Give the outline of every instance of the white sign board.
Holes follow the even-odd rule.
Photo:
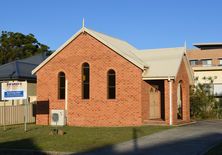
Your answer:
[[[9,81],[7,82],[3,82],[1,85],[2,89],[1,93],[2,97],[2,100],[12,100],[23,99],[27,99],[27,82],[13,81]]]

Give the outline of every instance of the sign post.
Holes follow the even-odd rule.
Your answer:
[[[24,129],[26,133],[27,130],[27,106],[28,102],[27,104],[27,99],[25,99],[25,101],[24,105],[25,103],[24,108]]]
[[[27,106],[26,108],[27,104],[27,81],[6,81],[8,82],[4,82],[1,84],[2,88],[1,94],[2,96],[2,100],[4,100],[4,104],[5,104],[5,100],[21,100],[19,99],[25,100],[24,105],[25,103],[24,108],[24,130],[27,131],[27,126],[26,128],[27,120]],[[4,118],[4,122],[5,121],[5,118]],[[5,113],[4,116],[5,117]],[[5,122],[4,123],[5,126]]]
[[[5,99],[4,101],[4,132],[6,129],[6,111],[5,113],[6,109],[5,104]]]

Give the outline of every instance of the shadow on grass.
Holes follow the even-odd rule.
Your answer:
[[[132,128],[132,141],[121,144],[121,146],[117,145],[107,145],[100,148],[78,153],[68,153],[75,155],[139,155],[178,155],[200,155],[204,153],[208,148],[222,140],[222,133],[217,133],[203,134],[198,136],[186,137],[182,139],[161,142],[161,137],[158,138],[158,142],[151,143],[152,138],[145,139],[146,137],[138,139],[139,132],[142,132],[136,128]],[[41,149],[34,144],[33,139],[27,138],[29,139],[23,139],[19,140],[0,143],[0,154],[8,155],[15,154],[39,154],[43,155],[48,154],[54,154],[47,152],[41,152]],[[149,142],[149,145],[146,143]],[[59,154],[61,153],[56,153]]]
[[[181,140],[176,140],[167,142],[157,143],[146,145],[146,139],[144,142],[144,138],[141,143],[137,137],[138,131],[135,129],[133,129],[133,136],[132,134],[133,140],[124,144],[124,143],[119,146],[111,145],[100,148],[78,153],[73,153],[73,155],[189,155],[201,155],[205,153],[210,147],[216,143],[217,143],[222,140],[222,134],[218,133],[207,134],[190,138],[185,138]]]
[[[46,155],[46,153],[40,151],[42,150],[39,148],[34,144],[32,139],[22,139],[20,140],[11,141],[0,143],[0,155],[15,155],[20,154],[24,155],[35,154]]]

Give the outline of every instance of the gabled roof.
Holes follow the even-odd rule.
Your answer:
[[[190,80],[191,84],[193,79],[192,77],[192,73],[190,69],[188,61],[185,54],[186,50],[184,47],[179,47],[177,48],[168,48],[156,49],[142,50],[135,52],[136,55],[146,63],[149,67],[150,68],[146,70],[148,71],[144,71],[142,76],[144,80],[145,79],[169,79],[167,78],[175,79],[179,70],[180,65],[183,59],[185,62],[185,64],[188,70]]]
[[[47,56],[46,53],[41,53],[43,54],[38,54],[34,56],[19,60],[14,61],[0,66],[0,79],[1,81],[6,80],[35,80],[36,78],[36,76],[31,74],[31,71],[36,67],[44,60],[48,57]]]
[[[175,77],[178,71],[184,52],[184,48],[183,47],[181,48],[171,48],[155,49],[143,50],[136,52],[136,55],[148,64],[149,68],[148,72],[146,74],[142,74],[144,78],[148,77],[152,78],[153,77]]]
[[[191,85],[193,80],[191,71],[188,60],[185,55],[186,50],[184,47],[172,48],[157,49],[145,50],[139,50],[134,47],[128,43],[124,41],[109,36],[83,27],[82,29],[81,29],[68,40],[59,48],[44,61],[32,71],[32,74],[36,73],[36,72],[54,57],[64,48],[72,41],[82,33],[85,32],[87,33],[101,42],[105,45],[113,50],[121,56],[129,61],[141,69],[144,70],[142,75],[143,79],[167,79],[169,78],[174,79],[176,76],[178,72],[180,65],[183,59],[185,61],[186,69],[187,67]]]
[[[109,36],[83,27],[60,47],[50,56],[37,67],[32,71],[32,74],[34,74],[49,61],[55,56],[72,41],[77,37],[83,32],[86,32],[110,48],[123,57],[138,67],[142,69],[144,69],[144,66],[147,66],[142,60],[137,57],[133,51],[137,50],[136,49],[135,47],[126,42]]]

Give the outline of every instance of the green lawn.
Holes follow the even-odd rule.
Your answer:
[[[28,127],[28,131],[24,133],[24,127],[21,125],[7,127],[7,131],[3,131],[3,126],[0,130],[0,148],[26,149],[42,150],[49,151],[55,151],[72,152],[85,151],[101,147],[118,143],[135,138],[141,137],[147,135],[167,129],[170,127],[162,126],[153,126],[131,127],[68,127],[66,126],[61,128],[66,134],[62,136],[57,135],[55,136],[49,135],[49,131],[53,128],[49,126],[39,126],[31,124]]]
[[[222,155],[222,143],[221,143],[217,145],[208,151],[205,155]]]

